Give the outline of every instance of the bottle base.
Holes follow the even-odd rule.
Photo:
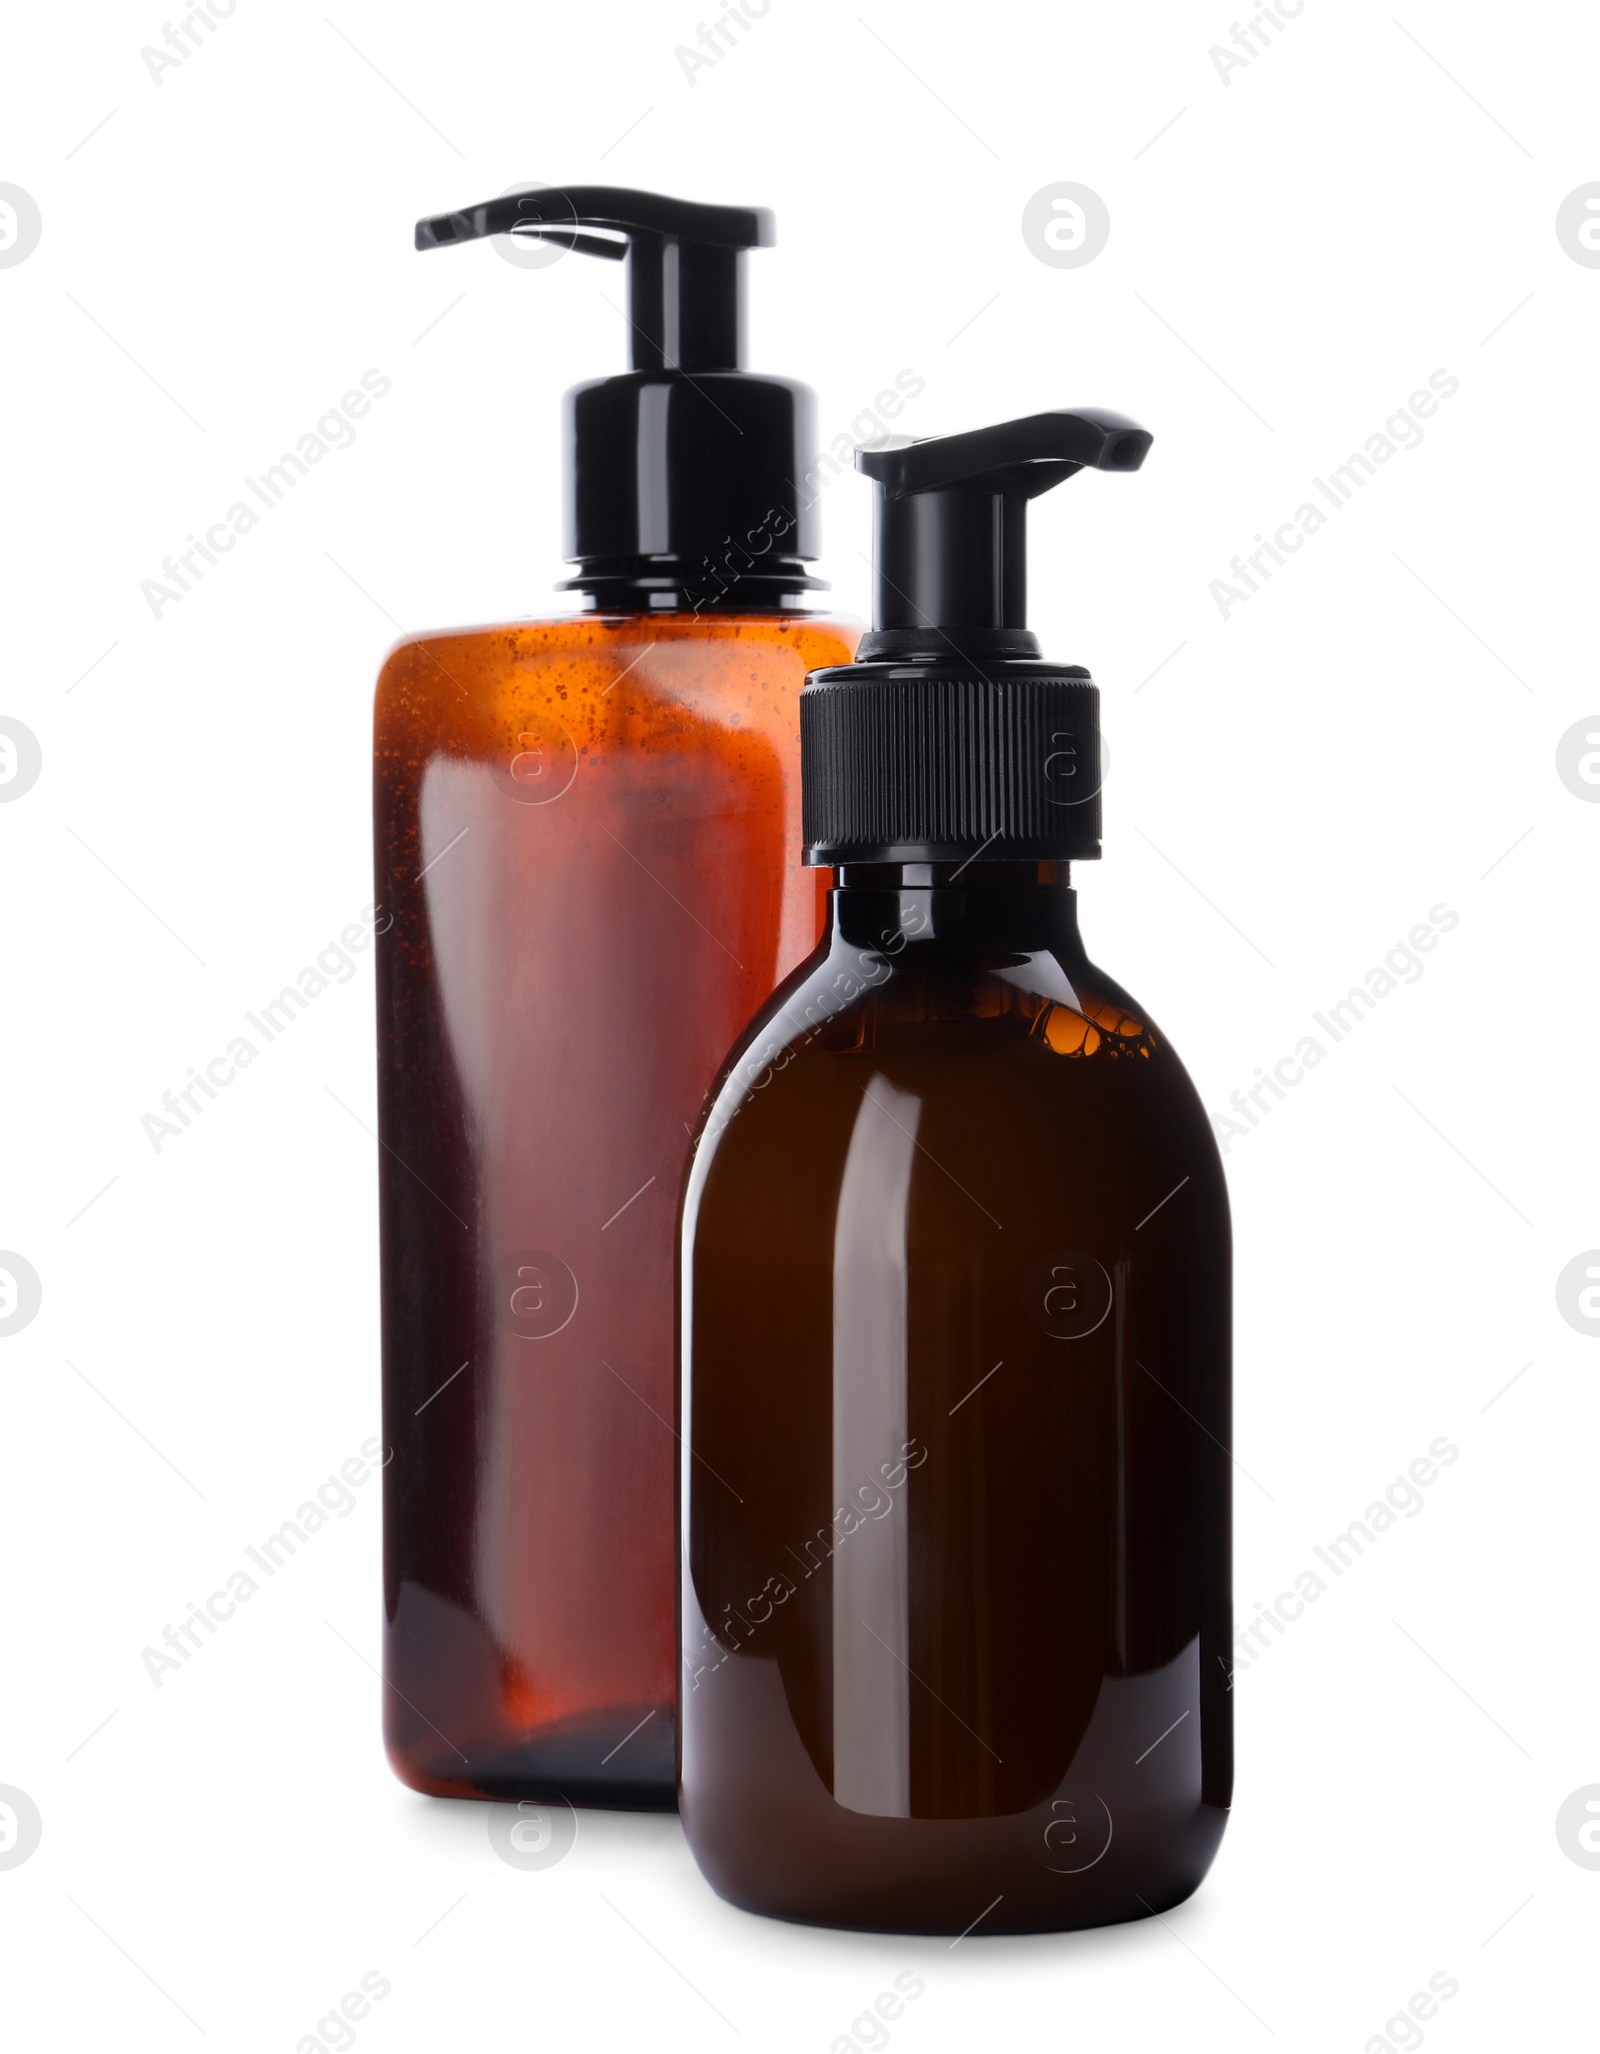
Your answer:
[[[541,1801],[629,1811],[676,1811],[677,1712],[668,1668],[665,1678],[639,1676],[632,1685],[637,1694],[619,1702],[593,1685],[584,1708],[552,1717],[528,1686],[527,1670],[499,1647],[478,1615],[413,1584],[403,1584],[384,1644],[384,1742],[390,1766],[400,1782],[425,1795],[483,1801]]]
[[[580,1809],[609,1810],[634,1813],[676,1813],[677,1799],[674,1784],[643,1780],[610,1782],[563,1779],[515,1764],[492,1764],[480,1774],[455,1776],[391,1758],[390,1765],[398,1780],[408,1788],[430,1797],[475,1801],[567,1803]]]
[[[758,1900],[714,1884],[717,1894],[740,1910],[786,1923],[828,1929],[892,1935],[981,1939],[991,1937],[1088,1930],[1160,1916],[1187,1901],[1205,1878],[1202,1872],[1132,1896],[1121,1904],[1106,1899],[1074,1909],[1025,1903],[1019,1898],[1013,1907],[1004,1891],[986,1912],[980,1905],[977,1914],[952,1908],[942,1914],[930,1905],[925,1914],[898,1907],[803,1908]]]
[[[403,1743],[391,1734],[386,1750],[392,1771],[405,1786],[429,1796],[472,1800],[564,1802],[577,1807],[635,1812],[676,1812],[677,1794],[674,1768],[675,1719],[671,1708],[626,1708],[610,1715],[566,1720],[508,1745],[503,1734],[463,1753],[430,1733],[426,1747],[409,1734]],[[635,1757],[631,1763],[606,1760],[625,1751]]]
[[[1232,1775],[1226,1702],[1208,1707],[1198,1639],[1157,1669],[1102,1680],[1094,1713],[1081,1733],[1060,1741],[1067,1772],[1018,1810],[989,1809],[930,1778],[913,1813],[909,1792],[849,1781],[841,1798],[809,1752],[791,1716],[775,1661],[731,1660],[693,1682],[684,1697],[680,1811],[695,1861],[718,1894],[741,1908],[792,1922],[874,1932],[954,1936],[1080,1930],[1161,1914],[1191,1896],[1208,1872],[1226,1827]]]
[[[1135,1864],[1122,1864],[1093,1888],[1073,1887],[1071,1876],[1061,1875],[1059,1887],[1049,1876],[999,1863],[987,1870],[976,1860],[955,1872],[941,1864],[842,1886],[838,1875],[738,1878],[695,1847],[696,1858],[718,1895],[741,1910],[795,1924],[861,1932],[962,1938],[1085,1930],[1159,1916],[1185,1902],[1201,1886],[1223,1832],[1227,1814],[1209,1807],[1186,1846],[1151,1874],[1138,1875]],[[782,1858],[768,1850],[774,1867]]]

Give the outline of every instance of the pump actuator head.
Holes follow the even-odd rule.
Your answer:
[[[817,583],[802,567],[817,555],[815,514],[797,484],[812,459],[814,399],[803,384],[744,372],[743,254],[775,241],[773,218],[767,209],[713,206],[625,188],[581,185],[516,192],[416,224],[416,248],[424,250],[500,234],[537,239],[584,254],[626,262],[630,371],[574,387],[564,399],[566,554],[580,569],[567,588],[583,590],[603,610],[777,610]]]
[[[991,631],[1014,634],[1026,628],[1026,509],[1028,501],[1085,468],[1125,471],[1138,470],[1153,440],[1149,433],[1118,414],[1097,410],[1051,412],[947,437],[880,444],[857,451],[856,465],[878,488],[873,645],[884,635],[903,636],[913,631],[933,650],[953,635],[968,646]],[[991,640],[995,653],[1004,652],[1003,640]]]
[[[1082,859],[1100,855],[1100,756],[1097,690],[1085,669],[1044,662],[1026,622],[1026,502],[1084,468],[1136,471],[1152,443],[1151,434],[1119,415],[1098,410],[1046,413],[945,438],[882,443],[857,451],[857,467],[877,484],[874,628],[861,642],[856,663],[811,673],[801,697],[804,860],[812,865]]]

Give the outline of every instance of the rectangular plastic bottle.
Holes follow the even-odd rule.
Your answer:
[[[601,255],[597,228],[627,236],[635,369],[568,394],[568,550],[591,609],[572,618],[406,638],[384,663],[375,712],[375,853],[379,903],[378,1017],[385,1440],[385,1727],[390,1760],[405,1783],[435,1794],[669,1808],[675,1803],[674,1238],[677,1191],[705,1094],[738,1027],[817,942],[822,898],[799,860],[798,694],[808,669],[849,660],[856,633],[801,612],[813,535],[798,489],[810,446],[810,393],[737,369],[741,249],[772,238],[769,216],[599,188],[544,189],[420,227],[421,246],[516,229]]]

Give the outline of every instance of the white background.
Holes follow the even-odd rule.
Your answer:
[[[1600,276],[1557,242],[1559,202],[1600,173],[1593,107],[1600,23],[1589,9],[1314,1],[1224,81],[1230,8],[772,4],[735,49],[686,80],[695,8],[240,4],[158,85],[140,55],[161,14],[92,3],[15,13],[0,90],[0,176],[38,202],[40,246],[0,275],[5,441],[2,711],[39,737],[43,775],[1,814],[8,973],[1,1240],[43,1278],[40,1315],[0,1344],[5,1661],[0,1778],[39,1806],[42,1844],[0,1878],[0,2017],[14,2046],[297,2048],[368,1970],[392,1986],[354,2031],[362,2048],[868,2045],[862,2011],[906,1969],[926,1987],[887,2032],[896,2047],[1350,2048],[1575,2043],[1600,1880],[1557,1844],[1557,1807],[1599,1776],[1591,1535],[1600,1348],[1559,1313],[1557,1273],[1600,1240],[1596,1200],[1594,854],[1600,814],[1557,778],[1558,741],[1600,706],[1592,631]],[[158,1689],[140,1657],[378,1427],[371,954],[158,1155],[140,1123],[369,902],[369,688],[395,630],[559,611],[558,392],[623,364],[616,272],[575,258],[524,271],[486,247],[415,255],[412,221],[531,180],[603,180],[776,209],[779,247],[751,258],[752,365],[809,379],[831,440],[907,368],[927,386],[895,427],[925,435],[1073,402],[1118,406],[1157,437],[1139,478],[1081,477],[1033,513],[1033,617],[1048,654],[1095,669],[1111,748],[1104,863],[1077,875],[1089,950],[1151,1008],[1219,1113],[1441,901],[1459,926],[1227,1154],[1237,1233],[1237,1600],[1250,1617],[1442,1434],[1460,1459],[1239,1677],[1235,1820],[1199,1896],[1164,1919],[1083,1936],[926,1942],[792,1929],[732,1911],[699,1879],[674,1820],[590,1814],[561,1866],[525,1875],[491,1851],[484,1806],[423,1801],[392,1780],[379,1748],[377,1483]],[[393,390],[201,584],[154,619],[140,588],[372,367]],[[1223,616],[1209,588],[1441,369],[1460,389],[1258,593]],[[1022,239],[1025,203],[1063,179],[1103,196],[1112,233],[1093,263],[1049,266]],[[846,612],[866,607],[867,486],[846,475],[825,490],[825,569]],[[1441,1969],[1461,1987],[1420,2029],[1394,2016]]]

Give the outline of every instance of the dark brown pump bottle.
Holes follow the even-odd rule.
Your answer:
[[[379,1086],[385,1432],[385,1723],[390,1759],[404,1782],[434,1794],[670,1808],[675,1800],[674,1206],[695,1119],[738,1025],[817,943],[821,898],[801,863],[797,699],[807,669],[850,659],[856,635],[804,612],[817,518],[800,485],[815,445],[808,389],[740,370],[744,250],[773,241],[771,215],[588,185],[524,193],[418,225],[422,249],[514,230],[589,255],[626,259],[632,370],[577,386],[565,399],[567,550],[587,609],[569,617],[407,637],[388,656],[376,692],[375,761]]]
[[[959,436],[857,453],[879,490],[876,623],[852,665],[813,672],[801,697],[806,862],[838,869],[824,941],[759,1014],[730,1057],[699,1136],[683,1199],[681,1289],[683,1565],[680,1808],[696,1861],[722,1896],[760,1913],[855,1928],[957,1934],[1088,1927],[1163,1911],[1196,1889],[1218,1846],[1230,1798],[1230,1230],[1221,1163],[1196,1091],[1148,1012],[1084,955],[1066,866],[1100,854],[1098,693],[1085,670],[1043,662],[1023,620],[1025,502],[1083,467],[1136,470],[1151,438],[1115,414],[1051,413]]]

